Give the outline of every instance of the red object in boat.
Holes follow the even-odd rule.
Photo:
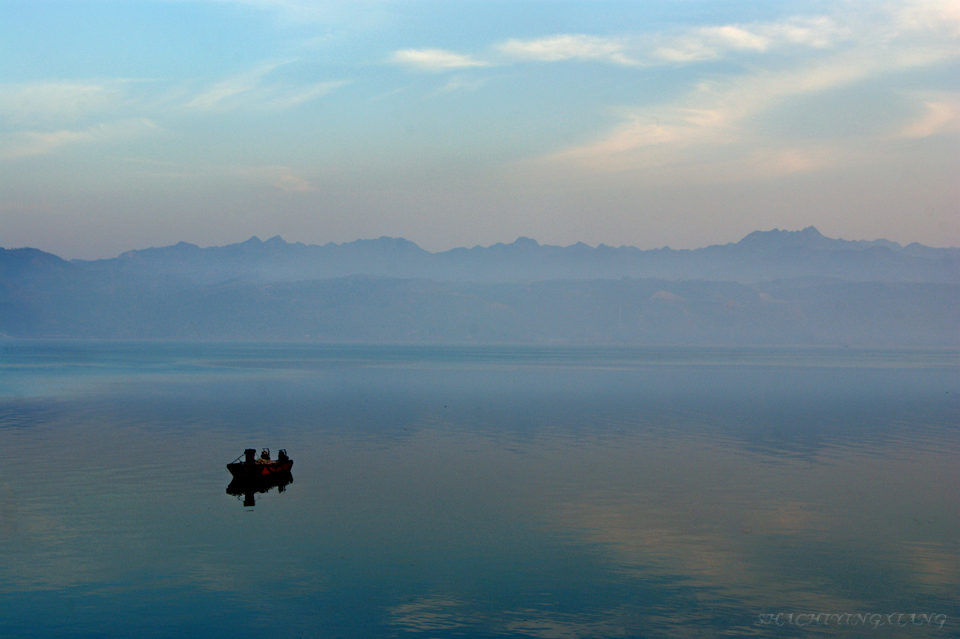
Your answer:
[[[234,478],[262,478],[281,473],[289,472],[292,468],[293,462],[287,455],[285,450],[280,449],[277,460],[271,460],[269,449],[264,448],[259,458],[255,458],[255,449],[246,449],[242,455],[232,462],[227,464],[227,468]]]

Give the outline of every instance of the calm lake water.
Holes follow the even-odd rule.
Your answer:
[[[0,637],[473,637],[960,636],[960,356],[957,352],[790,349],[412,347],[24,341],[0,341]],[[226,465],[248,447],[285,448],[294,460],[292,484],[251,497],[229,495]]]

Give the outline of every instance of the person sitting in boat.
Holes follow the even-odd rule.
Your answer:
[[[261,460],[266,461],[270,461],[271,457],[270,456],[270,452],[268,448],[264,448],[261,453],[260,458]]]
[[[278,453],[278,461],[281,462],[287,461],[288,457],[286,453],[285,449],[281,449]]]

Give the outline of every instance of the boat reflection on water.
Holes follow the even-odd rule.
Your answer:
[[[257,459],[256,449],[248,448],[236,460],[226,465],[233,478],[226,490],[227,493],[238,497],[242,496],[245,508],[255,506],[255,493],[267,493],[272,488],[276,487],[279,492],[283,492],[286,486],[293,481],[291,472],[293,460],[289,458],[285,450],[281,449],[276,460],[271,459],[270,448],[264,448]]]
[[[260,493],[266,493],[275,487],[278,492],[284,492],[287,485],[293,482],[292,472],[288,471],[284,471],[265,476],[235,477],[226,488],[226,493],[243,499],[243,504],[246,508],[255,506],[255,494]]]

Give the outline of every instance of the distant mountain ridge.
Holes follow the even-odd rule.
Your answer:
[[[850,241],[827,238],[812,229],[752,233],[739,242],[690,250],[591,247],[581,243],[566,247],[545,246],[525,237],[512,243],[431,253],[404,239],[386,238],[320,246],[288,243],[278,237],[204,249],[184,242],[167,247],[130,251],[108,260],[68,261],[36,249],[0,249],[0,337],[51,337],[113,339],[264,340],[399,343],[527,343],[560,344],[841,345],[899,347],[960,348],[960,251],[878,241]]]
[[[351,276],[422,278],[430,280],[497,283],[618,278],[622,277],[751,282],[800,277],[824,277],[855,281],[960,282],[960,248],[930,248],[916,243],[904,246],[888,240],[856,241],[828,238],[811,226],[799,231],[755,231],[736,243],[681,250],[666,248],[646,250],[628,246],[613,247],[602,244],[594,248],[582,243],[564,247],[541,244],[524,236],[509,244],[499,243],[487,247],[457,248],[432,254],[407,239],[384,237],[338,244],[311,245],[285,242],[279,235],[262,242],[257,236],[236,244],[205,248],[183,242],[171,246],[128,251],[116,258],[92,261],[74,260],[70,263],[84,269],[167,274],[206,284],[238,279],[265,282],[303,281]]]

